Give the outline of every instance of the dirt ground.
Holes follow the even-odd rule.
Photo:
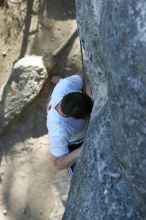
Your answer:
[[[46,127],[46,106],[48,98],[52,91],[54,84],[48,80],[45,85],[41,93],[7,129],[5,133],[0,138],[0,220],[60,220],[63,213],[71,180],[66,171],[55,171],[50,160],[50,155],[49,140]],[[16,60],[26,55],[32,54],[41,55],[49,51],[50,54],[60,46],[75,27],[76,23],[74,17],[74,12],[73,3],[67,3],[67,1],[63,0],[58,3],[56,0],[43,1],[31,0],[33,1],[19,0],[9,0],[5,1],[0,1],[0,88],[0,94],[10,75],[13,64]],[[74,39],[74,44],[71,43],[69,48],[66,49],[57,63],[57,67],[53,71],[54,74],[58,74],[62,77],[77,72],[80,66],[78,54],[79,48],[79,43],[77,39]],[[30,16],[30,7],[34,13]],[[28,20],[31,16],[31,22]]]
[[[61,219],[64,209],[65,202],[67,197],[67,193],[69,186],[69,178],[65,172],[56,172],[53,168],[51,164],[49,159],[50,153],[48,146],[48,138],[46,134],[44,136],[36,138],[29,138],[25,140],[20,142],[15,143],[12,148],[7,155],[8,156],[3,156],[1,163],[1,171],[0,175],[1,179],[0,190],[1,188],[0,209],[1,207],[0,216],[0,220],[20,220],[33,219],[37,220],[45,219],[56,220]]]

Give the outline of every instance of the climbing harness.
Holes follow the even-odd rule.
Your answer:
[[[81,41],[79,37],[80,45],[81,56],[82,66],[82,71],[83,85],[83,93],[86,94],[86,90],[85,77],[85,71],[84,64],[83,51]]]

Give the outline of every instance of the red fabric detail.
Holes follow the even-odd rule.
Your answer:
[[[48,107],[48,111],[50,111],[52,107],[50,104]]]

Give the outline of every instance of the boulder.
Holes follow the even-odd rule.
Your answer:
[[[78,161],[72,181],[66,208],[63,218],[63,220],[87,220],[91,219],[96,220],[146,220],[146,156],[146,79],[145,63],[146,57],[146,3],[144,0],[136,1],[131,0],[117,1],[86,0],[82,1],[76,0],[77,15],[77,19],[81,41],[87,58],[87,66],[89,74],[89,78],[92,85],[95,101],[84,149]],[[105,96],[106,103],[102,102],[102,85],[107,85],[107,96]]]
[[[27,56],[17,61],[13,68],[12,73],[3,91],[0,103],[0,132],[3,132],[4,128],[17,116],[21,113],[24,108],[37,97],[41,90],[47,78],[47,74],[46,69],[45,69],[43,64],[42,57],[38,56]]]

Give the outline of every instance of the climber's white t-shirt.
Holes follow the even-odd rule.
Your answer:
[[[58,84],[54,88],[48,108],[47,121],[47,126],[51,143],[51,152],[54,156],[59,157],[69,153],[68,146],[70,144],[76,143],[80,143],[84,138],[88,127],[89,122],[89,118],[85,120],[81,119],[65,118],[60,115],[55,108],[65,95],[72,92],[78,92],[82,90],[83,86],[83,82],[80,76],[76,75],[74,75],[60,80]]]

